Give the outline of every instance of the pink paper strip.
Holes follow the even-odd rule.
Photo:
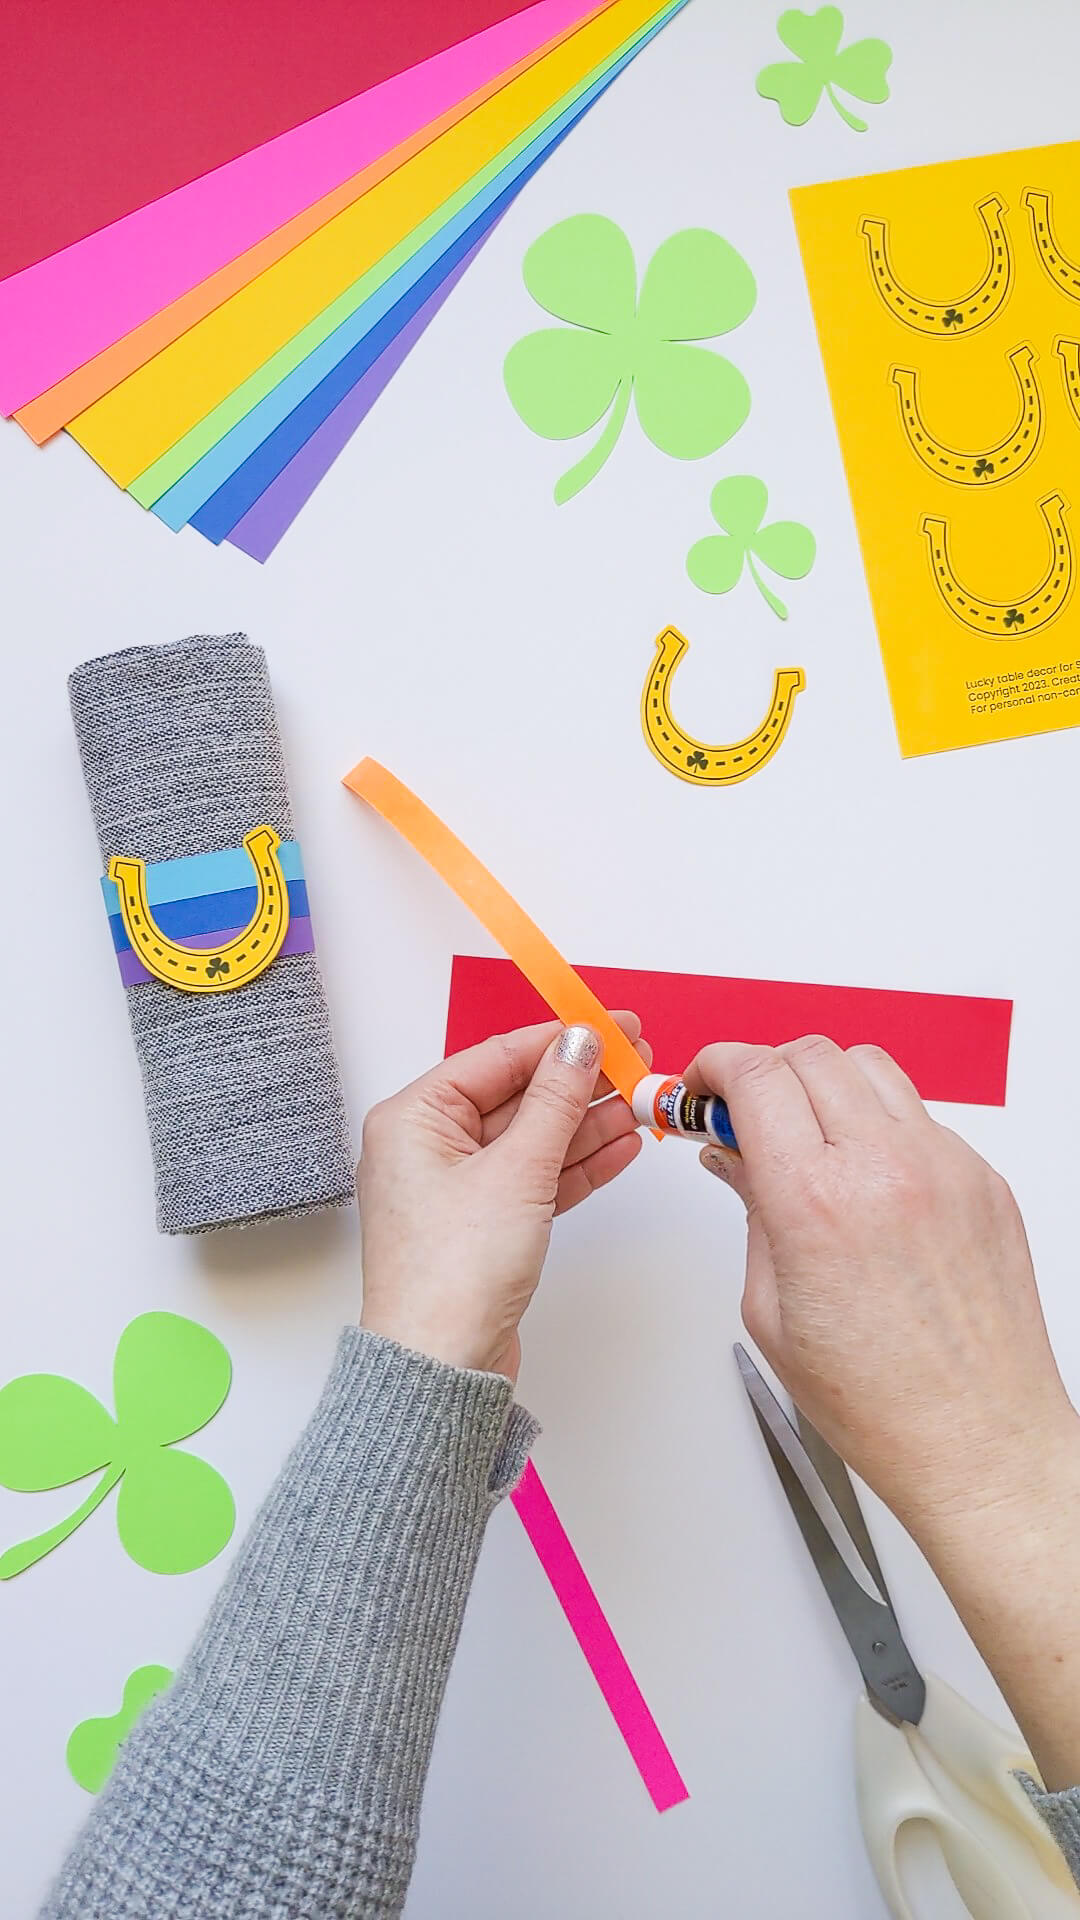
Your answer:
[[[511,1498],[655,1806],[660,1813],[689,1798],[688,1791],[539,1476],[530,1462]]]
[[[0,414],[11,414],[368,165],[596,9],[597,0],[540,0],[534,5],[262,145],[0,283]]]

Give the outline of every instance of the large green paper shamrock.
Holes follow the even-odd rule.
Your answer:
[[[647,267],[639,296],[635,263],[629,240],[614,222],[596,214],[569,217],[539,237],[526,253],[522,272],[528,290],[540,306],[568,325],[532,332],[509,349],[503,375],[512,405],[529,429],[548,439],[576,439],[608,416],[605,428],[587,454],[556,483],[555,501],[562,504],[582,489],[600,470],[619,438],[633,394],[641,427],[656,447],[678,459],[698,459],[715,451],[737,431],[748,415],[751,395],[743,376],[725,357],[694,343],[729,331],[747,319],[756,299],[756,285],[746,262],[724,238],[706,229],[684,229],[661,244]]]
[[[170,1685],[174,1677],[171,1670],[163,1666],[149,1665],[138,1668],[130,1674],[124,1686],[121,1707],[114,1716],[89,1718],[73,1728],[66,1750],[67,1763],[74,1780],[88,1792],[97,1793],[109,1777],[121,1746],[152,1699]]]
[[[62,1376],[42,1374],[21,1376],[0,1389],[0,1484],[19,1492],[37,1492],[64,1486],[102,1469],[101,1477],[81,1506],[58,1525],[0,1556],[0,1580],[16,1576],[68,1538],[120,1482],[116,1513],[119,1538],[131,1558],[152,1573],[182,1573],[204,1565],[222,1551],[233,1531],[236,1513],[230,1488],[213,1466],[173,1445],[198,1431],[220,1410],[228,1392],[232,1370],[227,1352],[214,1335],[194,1321],[166,1312],[149,1312],[134,1319],[119,1338],[114,1361],[115,1419],[82,1385]]]
[[[731,476],[717,483],[710,498],[711,513],[724,532],[698,540],[687,555],[687,571],[694,584],[708,593],[727,593],[737,584],[745,563],[754,582],[769,606],[779,617],[787,619],[788,609],[761,577],[754,564],[754,555],[770,570],[791,581],[806,576],[813,564],[817,547],[810,529],[791,520],[762,525],[768,504],[768,492],[763,482],[751,476]]]
[[[777,102],[786,124],[800,127],[809,121],[825,93],[845,124],[859,132],[867,132],[867,123],[847,110],[836,96],[834,88],[869,104],[881,104],[890,97],[886,76],[892,60],[892,49],[881,39],[867,38],[839,48],[844,26],[842,11],[835,6],[823,6],[811,15],[794,8],[783,13],[776,24],[779,38],[798,58],[766,66],[756,77],[757,94]]]

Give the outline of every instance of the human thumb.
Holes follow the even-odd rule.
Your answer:
[[[775,1271],[769,1242],[749,1184],[744,1161],[738,1153],[711,1143],[701,1151],[699,1158],[706,1170],[726,1183],[736,1192],[746,1209],[747,1217],[746,1267],[742,1308],[744,1323],[753,1338],[770,1359],[779,1351],[782,1332]]]
[[[566,1028],[541,1059],[523,1095],[517,1112],[504,1136],[505,1151],[542,1175],[545,1181],[558,1179],[570,1142],[586,1114],[594,1092],[599,1070],[601,1046],[598,1036],[588,1026],[576,1025]]]
[[[699,1158],[701,1165],[709,1172],[729,1185],[739,1196],[748,1208],[750,1204],[750,1193],[743,1160],[738,1152],[711,1142],[700,1151]]]

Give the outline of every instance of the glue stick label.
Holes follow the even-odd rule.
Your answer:
[[[711,1140],[721,1145],[738,1150],[725,1101],[715,1095],[699,1095],[688,1090],[684,1082],[677,1077],[664,1078],[656,1087],[651,1102],[651,1121],[661,1131],[680,1136]]]
[[[674,1077],[665,1081],[657,1091],[654,1100],[654,1117],[657,1125],[668,1131],[678,1133],[701,1131],[700,1122],[695,1125],[687,1110],[697,1105],[694,1096],[690,1095],[681,1080]]]

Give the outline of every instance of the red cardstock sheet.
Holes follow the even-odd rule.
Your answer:
[[[581,966],[576,971],[608,1009],[631,1009],[641,1017],[645,1036],[653,1044],[656,1071],[680,1072],[703,1044],[723,1039],[775,1046],[806,1033],[824,1033],[844,1047],[866,1042],[880,1045],[898,1061],[926,1100],[993,1106],[1004,1106],[1013,1002],[1004,999],[591,966]],[[550,1018],[550,1010],[510,960],[457,955],[453,958],[446,1040],[448,1054],[500,1032]]]
[[[395,0],[392,6],[353,0],[322,0],[307,8],[289,0],[167,0],[157,6],[144,0],[5,0],[0,7],[0,71],[4,76],[4,111],[0,119],[0,177],[7,183],[0,226],[0,278],[4,278],[424,59],[523,9],[517,0]]]

